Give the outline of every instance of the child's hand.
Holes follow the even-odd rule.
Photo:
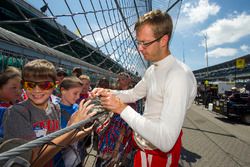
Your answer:
[[[82,130],[77,133],[76,138],[77,139],[79,139],[77,140],[75,141],[77,141],[80,139],[82,139],[92,132],[94,125],[93,123],[91,126],[87,127],[88,128],[83,127]]]
[[[88,100],[88,101],[84,103],[85,100],[84,99],[80,102],[79,107],[79,108],[77,112],[73,113],[68,123],[68,126],[79,122],[83,120],[87,119],[95,115],[97,113],[95,112],[88,113],[89,110],[93,108],[94,104],[90,104],[91,100]]]

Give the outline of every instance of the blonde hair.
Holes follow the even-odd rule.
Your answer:
[[[90,77],[86,75],[80,75],[79,78],[81,80],[85,80],[83,79],[90,81]]]
[[[139,31],[141,27],[145,25],[149,25],[152,26],[152,29],[155,37],[157,38],[159,37],[167,34],[170,40],[172,35],[173,25],[171,17],[168,13],[160,11],[161,10],[154,10],[147,13],[140,17],[138,21],[136,23],[134,29],[137,31]]]

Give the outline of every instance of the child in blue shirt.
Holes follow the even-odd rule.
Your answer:
[[[65,77],[62,81],[59,87],[60,87],[61,93],[61,100],[59,104],[60,104],[61,112],[61,127],[64,128],[66,127],[69,119],[70,119],[71,115],[75,113],[78,109],[79,107],[77,103],[76,102],[79,98],[83,88],[83,84],[81,80],[78,78],[74,76],[69,76],[71,77]],[[63,150],[63,156],[65,167],[69,166],[72,167],[81,166],[81,163],[83,159],[83,153],[84,149],[80,149],[78,146],[78,142],[74,142],[76,143],[71,144],[71,146]]]

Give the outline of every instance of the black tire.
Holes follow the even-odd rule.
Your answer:
[[[250,114],[245,114],[241,117],[241,121],[247,124],[250,124]]]

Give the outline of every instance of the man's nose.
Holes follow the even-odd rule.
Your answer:
[[[144,49],[142,44],[138,44],[138,46],[137,47],[140,52]]]

